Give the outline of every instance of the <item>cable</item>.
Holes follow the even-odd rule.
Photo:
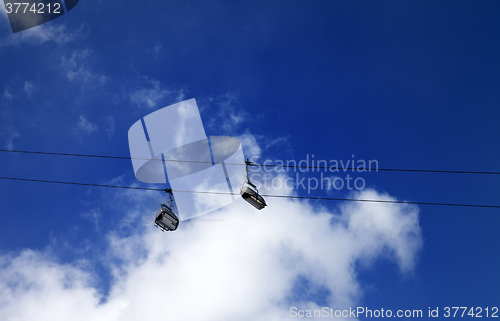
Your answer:
[[[386,203],[403,204],[426,205],[451,206],[466,207],[489,208],[500,208],[500,205],[492,205],[470,204],[448,203],[424,202],[402,201],[379,200],[363,199],[334,198],[311,197],[297,196],[292,196],[270,195],[263,195],[261,196],[268,197],[290,198],[297,199],[302,199],[325,200],[341,201],[364,202]]]
[[[51,155],[83,157],[115,159],[132,159],[147,160],[162,161],[161,159],[141,158],[135,158],[120,156],[97,155],[87,154],[62,153],[54,152],[27,151],[19,150],[10,150],[0,149],[0,152],[22,153],[31,154]],[[379,171],[398,172],[409,172],[432,173],[442,173],[465,174],[475,174],[496,175],[500,175],[500,172],[492,171],[468,171],[446,170],[409,169],[381,168],[376,168],[375,172]],[[306,169],[328,170],[332,167],[310,166],[297,166],[274,164],[252,164],[253,167],[268,167],[283,168]],[[212,164],[212,162],[181,160],[170,160],[164,160],[170,162],[193,163],[197,163]],[[226,165],[232,165],[247,166],[244,163],[223,163]],[[346,171],[352,168],[339,168]]]
[[[144,188],[142,187],[120,186],[114,185],[94,184],[86,183],[68,182],[60,181],[46,180],[30,179],[22,178],[4,177],[0,177],[0,179],[9,180],[25,181],[36,182],[53,183],[60,184],[77,185],[86,186],[101,187],[120,188],[125,189],[146,190],[161,191],[165,191],[165,189]]]
[[[47,152],[35,151],[15,150],[10,150],[0,149],[0,152],[23,153],[30,154],[55,155],[62,156],[90,157],[97,158],[102,158],[123,159],[130,159],[129,157],[117,156],[96,155],[86,154],[63,153],[55,152]]]
[[[491,205],[471,204],[449,203],[423,202],[401,201],[382,200],[362,199],[336,198],[329,198],[305,196],[270,195],[261,195],[265,197],[299,199],[322,200],[335,201],[367,202],[382,203],[404,204],[425,205],[453,206],[458,207],[492,208],[500,208],[500,205]],[[86,186],[116,188],[141,190],[160,191],[166,191],[166,189],[152,188],[148,188],[125,186],[110,185],[69,182],[46,180],[30,179],[24,178],[4,177],[0,177],[0,179],[22,181],[38,182]],[[184,193],[210,194],[231,195],[240,195],[235,193],[200,191],[190,191],[172,190],[173,192]]]

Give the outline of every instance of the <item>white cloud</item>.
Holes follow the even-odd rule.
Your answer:
[[[165,104],[165,100],[174,100],[177,102],[184,100],[185,94],[184,89],[177,90],[173,90],[165,88],[161,85],[160,81],[144,77],[141,81],[145,83],[141,88],[134,91],[130,94],[130,98],[131,102],[137,104],[137,106],[142,107],[151,108],[158,107],[158,104]]]
[[[288,139],[291,137],[289,136],[283,136],[273,139],[267,139],[265,142],[265,148],[268,149],[272,147],[280,144],[289,146]]]
[[[34,84],[32,82],[26,81],[24,83],[24,91],[29,95],[31,95],[33,92],[35,88]]]
[[[19,133],[18,133],[12,129],[9,129],[8,132],[8,136],[6,140],[6,145],[7,149],[12,150],[14,146],[13,145],[14,139],[19,138],[21,138],[20,137]]]
[[[261,116],[257,114],[247,112],[239,101],[236,93],[227,92],[227,93],[220,95],[215,98],[211,97],[201,100],[200,105],[200,111],[206,115],[205,125],[208,129],[207,131],[209,135],[224,135],[235,136],[240,139],[246,156],[256,161],[266,152],[267,157],[272,156],[278,149],[280,154],[291,154],[291,147],[288,141],[290,136],[274,137],[268,137],[261,135],[252,134],[250,129],[259,119]],[[243,134],[238,135],[241,131]]]
[[[108,125],[105,131],[106,131],[109,140],[110,139],[111,139],[114,133],[115,129],[116,122],[112,116],[109,116],[108,119]]]
[[[7,138],[5,142],[6,147],[10,150],[14,149],[14,139],[21,137],[21,135],[13,129],[11,128],[8,129]]]
[[[181,89],[177,91],[177,95],[175,99],[175,102],[180,102],[185,100],[186,95],[185,91],[187,91],[183,88],[181,88]]]
[[[78,131],[83,133],[87,135],[91,135],[94,133],[98,132],[98,126],[88,120],[87,119],[87,118],[82,115],[81,115],[77,123],[77,127]]]
[[[158,207],[149,208],[142,204],[160,203],[161,194],[127,190],[105,195],[112,201],[114,210],[123,214],[121,220],[116,222],[117,230],[108,232],[102,262],[111,271],[110,292],[104,299],[99,292],[99,281],[93,278],[88,263],[80,261],[70,265],[58,263],[41,252],[26,250],[15,256],[0,256],[0,314],[7,320],[49,319],[54,320],[149,320],[166,318],[173,320],[289,320],[289,308],[294,306],[304,309],[321,309],[308,293],[329,293],[325,300],[330,308],[344,308],[362,303],[363,288],[358,278],[359,269],[369,269],[373,261],[384,258],[396,264],[405,276],[413,271],[422,242],[417,206],[405,204],[373,203],[345,203],[334,210],[328,210],[312,202],[275,198],[267,198],[268,207],[259,212],[240,198],[230,205],[202,219],[182,222],[178,230],[172,233],[163,233],[151,226]],[[390,195],[370,190],[351,194],[351,198],[394,200]],[[251,133],[242,138],[244,145],[259,155],[259,146]],[[94,221],[98,230],[103,213],[100,208],[88,212],[83,216]],[[278,191],[266,191],[272,194],[291,195],[294,191],[283,188]],[[123,185],[123,176],[106,183],[113,185]],[[296,286],[307,279],[307,286]]]
[[[52,21],[48,23],[13,34],[11,32],[7,37],[0,42],[0,47],[12,45],[27,44],[42,44],[50,42],[61,44],[68,43],[83,36],[83,24],[78,30],[67,30],[66,25],[54,25]]]
[[[255,162],[261,157],[262,151],[257,141],[257,138],[248,131],[243,134],[237,137],[240,141],[245,155],[249,158],[252,157],[253,161]]]
[[[240,104],[238,101],[236,94],[230,92],[220,95],[215,98],[208,98],[208,102],[210,113],[210,117],[206,123],[208,127],[222,134],[234,134],[234,131],[240,127],[244,122],[248,114]],[[207,108],[202,105],[202,109]]]
[[[162,52],[164,51],[163,46],[159,43],[158,43],[153,46],[145,50],[146,53],[152,56],[155,60],[159,60],[161,57]]]
[[[94,225],[95,230],[98,232],[100,231],[99,224],[102,215],[100,209],[93,209],[80,215],[83,218],[87,219],[93,223]]]
[[[7,24],[8,26],[9,22],[7,12],[3,10],[0,10],[0,23],[5,24]],[[3,1],[2,0],[2,4],[5,8]]]
[[[24,81],[24,82],[20,84],[18,83],[14,85],[11,84],[11,87],[14,87],[23,88],[19,90],[12,90],[9,86],[5,86],[4,90],[3,97],[6,100],[12,100],[16,98],[30,96],[36,91],[36,87],[34,83],[29,81]]]
[[[11,93],[7,87],[5,87],[4,91],[4,95],[3,95],[5,99],[7,99],[12,100],[14,97]]]
[[[2,123],[0,127],[0,136],[4,141],[5,145],[4,145],[6,149],[11,150],[15,149],[14,148],[14,141],[16,138],[20,138],[21,136],[17,131],[14,126],[7,124],[11,121],[9,121],[10,116],[9,113],[3,112],[0,115],[2,119]]]
[[[271,163],[277,163],[275,162],[281,158],[274,155],[278,154],[289,153],[291,152],[290,144],[288,142],[289,136],[285,136],[276,138],[271,138],[261,135],[252,134],[248,129],[241,135],[237,136],[242,145],[245,156],[255,163],[264,163],[267,159],[271,160]],[[279,147],[280,152],[276,153]],[[271,157],[265,159],[264,157]]]
[[[90,70],[88,60],[92,52],[88,49],[73,51],[69,58],[64,54],[61,59],[61,64],[64,73],[67,79],[71,81],[77,81],[92,84],[102,85],[107,81],[107,77],[101,74],[96,73]]]
[[[109,234],[106,262],[113,270],[114,277],[109,295],[102,303],[90,273],[82,266],[60,264],[44,257],[43,253],[27,250],[16,256],[0,257],[0,312],[4,320],[27,320],[40,319],[63,320],[152,320],[156,319],[185,320],[289,320],[289,308],[295,306],[305,309],[319,307],[293,288],[299,280],[308,279],[308,291],[328,290],[329,295],[326,301],[331,308],[353,306],[360,302],[363,289],[357,277],[360,261],[366,269],[374,259],[385,258],[397,264],[403,273],[411,272],[415,265],[417,254],[422,245],[417,206],[402,204],[346,203],[333,213],[308,203],[284,199],[267,199],[269,207],[259,212],[241,199],[211,216],[224,219],[223,222],[201,223],[183,222],[175,233],[163,233],[151,226],[155,210],[139,207],[136,197],[126,204],[130,191],[120,194],[123,202],[129,209],[124,216],[143,217],[143,229],[125,237],[116,232]],[[367,190],[351,197],[391,199],[388,195]]]

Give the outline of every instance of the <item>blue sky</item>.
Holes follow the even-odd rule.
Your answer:
[[[327,160],[376,159],[382,168],[500,171],[500,42],[500,3],[493,1],[470,2],[462,1],[377,2],[363,1],[104,1],[82,1],[69,13],[40,27],[14,34],[3,11],[0,17],[0,142],[3,149],[12,149],[128,156],[127,131],[134,122],[155,110],[185,99],[196,98],[207,135],[239,136],[247,156],[259,155],[261,160],[302,160],[308,155]],[[347,226],[345,231],[331,221],[332,231],[318,232],[318,239],[311,238],[310,247],[334,250],[342,244],[322,244],[345,234],[364,245],[351,218],[372,211],[363,207],[362,211],[334,202],[272,203],[263,212],[240,211],[240,202],[221,211],[228,222],[186,225],[185,232],[177,231],[177,237],[151,229],[154,212],[166,196],[155,192],[126,192],[85,187],[2,181],[0,240],[2,290],[15,288],[7,282],[15,262],[72,269],[68,274],[78,281],[81,273],[90,275],[85,289],[95,289],[107,313],[119,306],[117,288],[133,279],[131,271],[146,264],[162,243],[175,258],[169,244],[178,244],[186,257],[203,249],[200,239],[214,237],[205,230],[213,230],[232,239],[231,213],[239,223],[261,217],[279,230],[279,222],[288,218],[279,207],[297,211],[299,220],[320,222],[323,214],[339,215]],[[288,307],[332,306],[340,302],[336,295],[352,298],[346,304],[381,309],[422,309],[451,306],[499,306],[500,212],[496,209],[421,206],[413,208],[376,208],[375,213],[391,212],[394,228],[408,225],[412,232],[402,228],[393,243],[373,236],[382,245],[370,255],[367,249],[349,252],[354,259],[345,271],[353,279],[345,293],[334,290],[342,275],[332,270],[333,279],[312,277],[319,271],[299,272],[291,287],[277,285],[286,300],[260,315],[257,301],[251,315],[288,319]],[[369,195],[412,201],[499,205],[500,178],[492,175],[399,173],[354,174],[365,179]],[[127,185],[137,184],[130,161],[1,153],[2,176]],[[293,244],[322,224],[313,222],[306,230],[291,229],[276,240]],[[223,308],[205,319],[241,318],[248,310]],[[346,190],[315,190],[311,195],[342,197],[355,195]],[[256,233],[247,235],[247,243],[273,240]],[[271,290],[260,288],[241,295],[242,300],[253,293],[270,295]],[[254,257],[266,263],[266,246]],[[409,222],[405,213],[418,216],[416,227]],[[24,301],[29,302],[29,293],[16,292]],[[307,191],[283,191],[306,196]],[[229,256],[220,260],[232,266]],[[24,258],[30,252],[38,259]],[[403,247],[405,256],[395,249]]]

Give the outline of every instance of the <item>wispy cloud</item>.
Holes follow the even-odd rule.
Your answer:
[[[164,51],[163,46],[159,43],[158,43],[153,46],[145,50],[145,52],[153,57],[153,59],[158,60],[160,60],[162,52]]]
[[[84,26],[82,25],[79,29],[73,30],[68,30],[65,25],[55,25],[52,23],[48,23],[13,34],[11,33],[0,41],[0,48],[6,46],[24,44],[32,44],[34,45],[48,43],[64,44],[75,40],[82,37],[84,34]]]
[[[272,139],[267,139],[264,141],[266,149],[274,147],[278,145],[284,145],[289,146],[289,142],[288,141],[290,137],[291,136],[284,136],[280,137]]]
[[[234,134],[234,131],[240,128],[248,115],[247,111],[243,108],[239,102],[236,94],[228,92],[228,93],[223,94],[216,97],[209,97],[206,103],[202,102],[202,110],[206,109],[210,110],[210,117],[206,123],[208,127],[223,133],[226,134]]]
[[[90,220],[94,225],[95,230],[98,232],[100,232],[100,230],[99,226],[102,214],[100,209],[93,209],[80,215],[82,218]]]
[[[157,107],[161,104],[163,104],[168,100],[183,101],[185,93],[183,89],[177,90],[170,89],[166,88],[157,80],[151,79],[147,77],[143,77],[140,81],[142,84],[139,89],[134,90],[129,96],[132,103],[133,103],[140,107],[151,108]]]
[[[101,74],[92,71],[89,65],[89,59],[91,52],[88,48],[83,50],[77,50],[72,52],[71,55],[63,55],[61,59],[61,66],[63,70],[65,76],[68,80],[73,81],[77,81],[87,83],[93,85],[101,85],[105,83],[107,79],[107,77]]]
[[[23,88],[25,92],[29,95],[32,95],[35,89],[35,85],[32,82],[26,81],[25,80]]]
[[[7,149],[12,150],[14,147],[14,140],[21,137],[19,133],[12,128],[14,127],[8,127],[7,131],[5,135],[6,136],[5,143]]]
[[[28,81],[20,82],[15,80],[11,81],[9,86],[5,86],[4,90],[3,95],[4,100],[11,100],[20,98],[25,97],[31,97],[35,92],[37,88],[34,82]],[[15,88],[13,91],[11,87]]]
[[[107,134],[108,139],[111,139],[114,133],[115,129],[116,122],[114,118],[111,116],[109,116],[107,122],[107,126],[105,130]]]
[[[87,135],[91,135],[97,132],[98,132],[98,126],[88,120],[85,116],[81,115],[77,123],[77,127],[78,132],[83,133]]]
[[[289,141],[289,136],[285,136],[274,138],[261,135],[257,135],[252,133],[249,129],[246,129],[243,134],[237,136],[241,143],[243,148],[244,153],[246,157],[251,158],[255,161],[262,157],[276,157],[276,151],[280,150],[280,154],[291,154],[291,147]]]
[[[4,92],[3,97],[6,99],[11,100],[15,97],[12,94],[9,90],[10,89],[6,87],[4,88]]]
[[[256,136],[253,135],[248,131],[243,134],[237,137],[240,141],[245,155],[248,157],[252,157],[256,159],[261,157],[262,151],[257,140]]]

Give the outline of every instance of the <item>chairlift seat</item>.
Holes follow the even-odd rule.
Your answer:
[[[156,217],[155,221],[155,225],[164,231],[175,231],[177,228],[179,224],[179,220],[177,215],[176,214],[173,209],[164,204],[161,204],[161,208],[157,214]]]
[[[245,200],[257,209],[259,210],[263,209],[267,205],[264,199],[261,195],[258,194],[258,192],[250,187],[249,184],[244,184],[244,185],[241,190],[241,195],[244,200]],[[256,185],[251,184],[254,186]]]

